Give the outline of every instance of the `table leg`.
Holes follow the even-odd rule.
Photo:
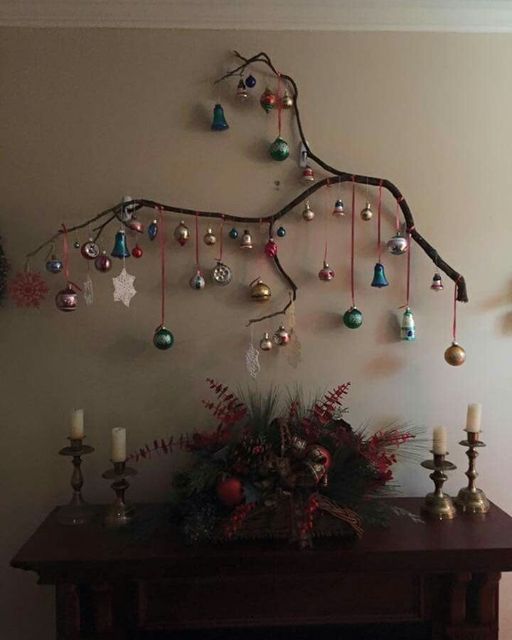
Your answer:
[[[446,637],[450,640],[498,640],[498,603],[500,574],[495,572],[484,574],[475,574],[467,581],[467,573],[456,576],[452,584],[450,596],[450,611],[449,620],[446,630]]]
[[[79,640],[80,636],[80,604],[78,588],[74,583],[56,583],[56,636],[57,640]]]

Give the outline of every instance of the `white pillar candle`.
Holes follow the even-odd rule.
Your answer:
[[[445,427],[439,426],[434,428],[433,433],[433,450],[434,454],[446,455],[447,451],[447,433]]]
[[[478,403],[468,404],[467,416],[466,431],[475,433],[480,432],[481,428],[481,424],[482,404]]]
[[[112,429],[112,462],[124,462],[126,459],[126,429],[124,428],[117,427]]]
[[[73,409],[71,415],[70,438],[73,439],[83,439],[84,435],[84,409]]]

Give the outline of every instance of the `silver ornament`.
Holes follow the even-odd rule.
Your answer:
[[[87,242],[83,244],[81,248],[81,252],[83,257],[89,260],[95,260],[100,254],[100,250],[98,245],[90,238]]]
[[[268,332],[265,332],[264,336],[263,337],[260,342],[260,349],[264,351],[268,351],[272,349],[273,345],[272,341]]]
[[[367,202],[364,208],[361,210],[360,215],[362,220],[365,221],[369,221],[371,220],[373,216],[373,212],[371,208],[371,203]]]
[[[393,255],[401,255],[405,253],[408,249],[408,239],[399,232],[398,232],[388,241],[387,245],[388,251]]]
[[[306,221],[311,221],[315,217],[315,213],[314,212],[311,208],[309,202],[310,201],[306,201],[305,208],[303,209],[302,216]]]
[[[177,242],[183,247],[189,239],[190,235],[190,230],[185,224],[183,220],[179,224],[174,231],[174,237]]]
[[[232,277],[232,271],[229,266],[219,261],[213,269],[211,273],[212,279],[214,283],[220,286],[225,286],[231,283]]]
[[[240,245],[240,248],[245,249],[251,249],[253,248],[252,239],[250,232],[248,230],[244,230],[244,231]]]
[[[200,290],[204,288],[206,283],[204,278],[199,270],[193,275],[189,282],[190,287],[197,290]]]
[[[283,325],[280,325],[278,329],[274,334],[273,339],[274,343],[279,346],[283,346],[287,345],[290,341],[290,335]]]
[[[215,245],[216,241],[216,237],[213,232],[211,228],[208,228],[207,232],[204,236],[203,239],[205,244],[209,246]]]

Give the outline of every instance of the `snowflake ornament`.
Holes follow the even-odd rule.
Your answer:
[[[87,306],[92,305],[94,300],[93,283],[90,274],[88,274],[83,284],[83,296]]]
[[[136,293],[134,285],[135,276],[128,274],[124,266],[119,275],[112,278],[114,289],[113,297],[115,302],[120,301],[128,308],[131,300]]]
[[[251,341],[245,355],[246,365],[247,370],[250,376],[255,379],[260,372],[261,368],[259,361],[259,352],[254,346]]]
[[[38,308],[48,292],[48,287],[39,272],[27,271],[16,273],[8,285],[8,289],[9,295],[14,301],[17,307],[31,308],[30,307]]]

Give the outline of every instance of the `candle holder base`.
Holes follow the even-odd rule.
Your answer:
[[[484,492],[480,489],[462,488],[455,499],[455,504],[458,510],[463,514],[476,515],[484,515],[490,510],[490,504]]]
[[[456,510],[452,498],[449,496],[444,494],[440,496],[435,493],[429,493],[425,498],[425,502],[421,510],[421,513],[425,518],[433,520],[452,520],[456,515]]]
[[[135,510],[133,506],[124,504],[113,504],[108,507],[105,515],[104,522],[105,526],[109,528],[115,528],[127,526],[132,521],[135,514]]]
[[[90,522],[93,516],[93,512],[91,508],[84,503],[80,504],[71,504],[71,503],[60,508],[57,516],[57,520],[61,525],[70,526],[82,525]]]
[[[57,521],[62,525],[71,526],[82,525],[90,521],[93,515],[92,509],[87,505],[82,496],[83,477],[81,469],[82,456],[94,452],[94,448],[83,443],[83,439],[79,439],[69,438],[70,445],[60,450],[59,455],[68,456],[72,458],[73,471],[71,478],[71,486],[73,490],[72,496],[70,502],[59,510],[57,517]]]

